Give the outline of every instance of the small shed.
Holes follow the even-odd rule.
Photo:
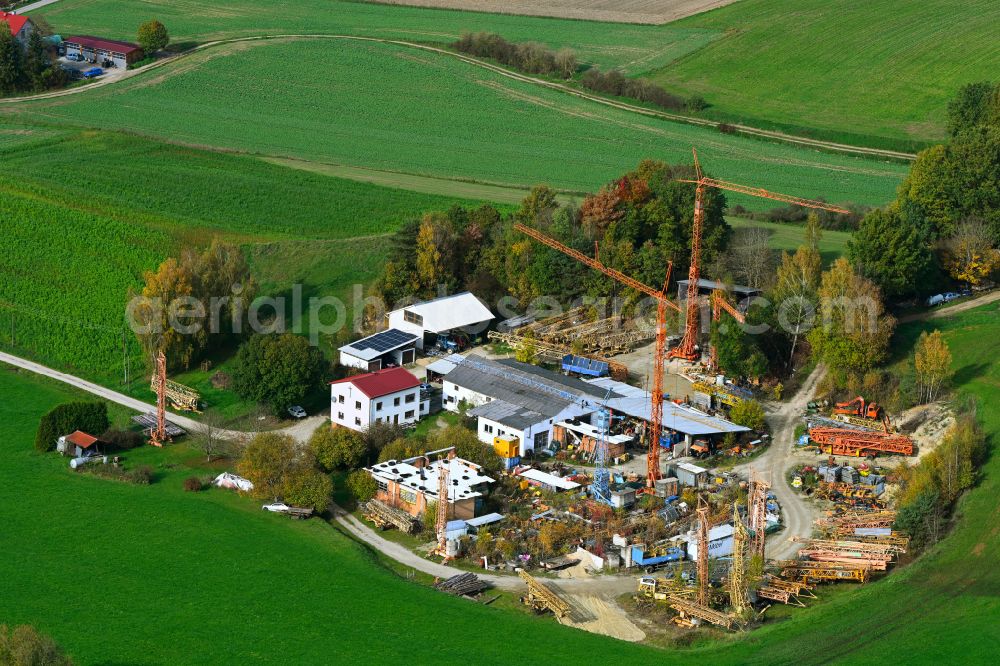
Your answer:
[[[571,354],[568,354],[563,357],[561,367],[564,372],[590,377],[602,377],[609,375],[609,363]]]
[[[504,515],[495,512],[472,518],[465,521],[467,527],[470,534],[476,534],[482,527],[504,520]]]
[[[57,451],[65,455],[70,455],[74,457],[86,457],[100,455],[103,442],[98,438],[78,430],[70,434],[60,437],[57,443]]]
[[[708,482],[709,470],[690,463],[681,462],[673,466],[674,476],[678,479],[681,485],[696,488]]]

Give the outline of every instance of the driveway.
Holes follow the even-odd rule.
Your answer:
[[[80,378],[4,352],[0,352],[0,361],[25,370],[57,380],[107,400],[141,413],[155,412],[155,405],[137,399]],[[274,432],[290,435],[300,442],[305,442],[316,428],[327,420],[323,415],[317,415],[303,420]],[[183,415],[168,411],[167,420],[193,433],[199,432],[204,426],[199,421]],[[245,438],[252,433],[232,430],[222,430],[219,435],[226,439],[236,440]]]

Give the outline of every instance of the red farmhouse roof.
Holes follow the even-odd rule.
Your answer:
[[[66,436],[66,440],[75,445],[81,448],[86,449],[99,441],[99,439],[81,431],[76,431],[71,434]]]
[[[27,16],[18,15],[13,13],[0,12],[0,19],[9,25],[12,34],[16,36],[29,20]]]
[[[136,51],[140,51],[141,47],[136,44],[128,42],[115,40],[110,40],[92,36],[83,35],[66,38],[64,41],[70,44],[77,44],[83,47],[87,47],[123,53],[127,54]]]
[[[420,381],[412,374],[404,368],[397,367],[380,370],[370,373],[353,376],[331,382],[331,384],[346,383],[351,383],[369,398],[374,398],[416,387],[420,385]]]

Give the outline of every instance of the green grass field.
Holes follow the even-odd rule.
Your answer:
[[[768,231],[770,247],[775,250],[786,251],[792,253],[803,243],[804,227],[799,225],[774,223],[730,216],[726,216],[727,221],[734,229],[753,227],[763,228]],[[851,237],[850,232],[823,230],[819,248],[824,264],[828,264],[840,256],[845,256],[847,252],[847,245]]]
[[[722,36],[721,32],[713,29],[617,24],[429,9],[333,0],[178,0],[148,0],[122,3],[118,0],[63,0],[37,11],[63,34],[95,34],[134,41],[138,25],[154,15],[167,26],[175,43],[189,44],[236,37],[283,34],[326,34],[370,36],[440,44],[450,43],[466,31],[487,31],[501,34],[511,41],[539,41],[554,48],[573,47],[582,63],[620,67],[633,74],[657,68]]]
[[[184,493],[181,480],[194,473],[208,473],[200,458],[180,445],[163,450],[141,449],[128,454],[127,464],[154,464],[157,482],[144,488],[78,476],[68,470],[65,459],[33,453],[32,440],[38,417],[53,405],[80,395],[60,385],[0,366],[0,440],[6,463],[0,467],[0,503],[6,507],[3,543],[16,557],[0,558],[5,594],[0,597],[0,622],[31,622],[52,635],[81,663],[369,663],[404,658],[415,663],[490,663],[577,663],[595,655],[662,663],[767,664],[884,663],[888,655],[905,655],[908,663],[990,663],[1000,632],[995,620],[1000,608],[1000,576],[994,563],[1000,542],[996,498],[1000,490],[1000,457],[994,455],[984,470],[982,482],[962,500],[955,532],[912,565],[864,588],[823,589],[811,608],[778,613],[783,619],[752,633],[693,648],[658,652],[568,629],[523,614],[449,598],[401,578],[381,567],[372,555],[317,519],[302,524],[262,513],[253,502],[225,492]],[[942,328],[954,353],[959,393],[979,399],[980,416],[995,442],[1000,430],[1000,415],[988,407],[1000,400],[1000,365],[996,362],[1000,332],[1000,310],[995,304],[947,319],[904,326],[900,333],[901,349],[925,329]],[[483,633],[513,638],[482,645]]]
[[[653,78],[668,89],[687,94],[702,94],[712,106],[710,115],[757,125],[775,125],[831,137],[877,145],[917,144],[943,138],[946,104],[962,84],[995,78],[1000,70],[1000,41],[995,33],[1000,22],[1000,3],[990,0],[955,2],[948,0],[866,0],[742,0],[727,7],[678,22],[673,25],[726,32],[726,36],[662,68]]]
[[[377,186],[270,164],[257,159],[184,148],[106,132],[76,132],[0,147],[5,170],[0,176],[0,231],[7,240],[0,251],[0,347],[110,384],[121,380],[124,309],[128,289],[140,286],[143,271],[151,270],[186,243],[206,244],[214,234],[246,246],[255,275],[268,295],[285,293],[294,283],[303,283],[305,296],[335,295],[346,299],[354,283],[367,283],[378,273],[385,254],[380,240],[407,218],[467,201]],[[138,348],[130,332],[125,338],[136,367],[140,366]]]
[[[644,117],[501,76],[446,56],[378,43],[318,39],[258,42],[210,51],[114,85],[69,98],[22,104],[8,110],[22,116],[61,124],[113,126],[178,142],[366,168],[523,187],[542,182],[570,191],[591,191],[650,156],[670,162],[690,162],[691,146],[697,146],[705,168],[713,175],[807,197],[822,197],[829,201],[883,204],[891,199],[906,169],[902,165],[812,151]],[[299,74],[284,63],[325,61],[326,65]],[[768,206],[767,200],[732,198],[748,207]]]

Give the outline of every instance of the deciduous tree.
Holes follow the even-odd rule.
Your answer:
[[[347,428],[332,428],[327,424],[323,424],[314,432],[309,441],[309,445],[313,452],[319,465],[329,473],[337,469],[354,469],[361,465],[365,460],[367,453],[367,447],[363,434]]]
[[[311,393],[321,389],[328,365],[320,349],[311,345],[305,338],[289,333],[253,336],[241,346],[237,354],[232,373],[232,389],[243,398],[268,405],[275,415],[280,415],[290,406],[301,402]]]
[[[852,264],[858,272],[878,285],[886,296],[895,297],[915,294],[924,288],[933,265],[933,255],[928,242],[914,226],[906,224],[895,207],[876,209],[864,216],[848,245],[848,255]]]
[[[150,19],[139,26],[137,37],[137,42],[140,44],[147,55],[153,55],[158,51],[166,47],[169,42],[169,36],[166,27],[159,21],[155,19]]]
[[[953,375],[952,365],[952,356],[946,340],[940,331],[936,330],[931,333],[923,332],[918,340],[914,353],[914,363],[921,401],[932,402],[937,399],[941,390]]]
[[[284,482],[282,491],[284,501],[293,506],[305,508],[311,507],[318,512],[322,512],[329,508],[331,502],[334,486],[330,476],[315,469],[306,469],[287,475]]]
[[[990,231],[981,219],[971,218],[960,223],[956,228],[955,233],[942,243],[942,253],[943,265],[951,277],[973,286],[980,285],[1000,268],[1000,254]]]

